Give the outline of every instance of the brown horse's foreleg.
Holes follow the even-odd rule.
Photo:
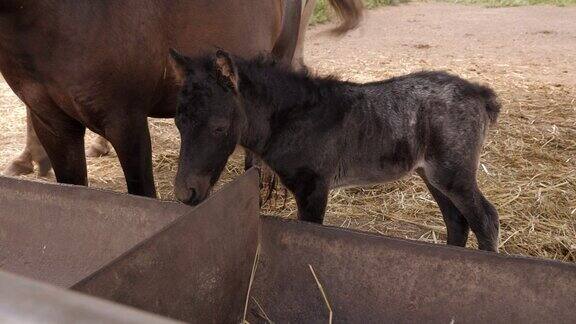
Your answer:
[[[156,193],[153,175],[152,164],[151,142],[148,125],[146,117],[141,117],[128,118],[124,117],[116,118],[116,122],[106,125],[105,133],[107,138],[111,143],[118,155],[126,180],[128,191],[131,194],[150,197],[156,197]]]
[[[103,137],[99,135],[96,136],[96,137],[91,143],[88,148],[86,152],[86,156],[89,157],[99,157],[104,156],[109,154],[110,150],[110,146],[107,140]]]
[[[49,158],[52,163],[57,181],[61,183],[80,185],[87,185],[87,170],[84,149],[84,144],[85,126],[61,112],[56,106],[54,108],[42,110],[42,115],[31,113],[31,120],[37,135]]]
[[[20,156],[13,160],[4,171],[3,174],[10,176],[17,176],[32,173],[34,170],[34,162],[38,163],[38,174],[43,177],[47,175],[51,168],[51,164],[48,156],[37,136],[32,125],[29,109],[27,107],[27,114],[26,123],[27,127],[26,132],[26,146]]]

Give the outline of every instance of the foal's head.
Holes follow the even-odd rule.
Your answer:
[[[177,80],[181,86],[175,121],[180,133],[181,141],[179,164],[175,182],[175,192],[177,199],[187,204],[196,205],[207,197],[211,188],[218,179],[229,157],[233,152],[238,141],[245,116],[242,109],[240,97],[238,93],[238,76],[236,68],[230,55],[223,51],[219,51],[212,57],[194,60],[171,50],[170,60]]]

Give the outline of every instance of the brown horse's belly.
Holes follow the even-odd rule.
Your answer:
[[[201,1],[176,0],[155,2],[152,7],[140,6],[139,1],[113,2],[94,2],[94,13],[85,21],[81,21],[82,14],[59,17],[59,26],[41,18],[37,25],[47,27],[26,32],[32,44],[13,52],[19,57],[12,59],[30,58],[34,71],[30,71],[35,81],[48,91],[54,102],[67,114],[83,123],[91,124],[97,120],[105,120],[104,116],[128,109],[152,117],[173,117],[176,109],[176,88],[172,81],[171,70],[167,65],[168,51],[171,47],[191,56],[209,53],[220,47],[236,55],[247,57],[271,52],[281,30],[281,0],[258,0],[254,1],[236,0]],[[61,7],[67,10],[54,10],[55,14],[80,10],[74,2],[56,4],[57,9]],[[12,84],[29,82],[22,77],[17,76]],[[2,68],[3,73],[14,69],[14,65]],[[11,38],[24,38],[14,34]]]
[[[271,53],[282,29],[282,0],[266,0],[256,1],[234,0],[220,0],[207,6],[201,2],[189,1],[180,3],[180,13],[175,14],[171,19],[176,22],[178,32],[167,37],[170,41],[167,47],[175,48],[180,52],[191,57],[199,56],[214,52],[217,48],[221,48],[235,55],[246,58]],[[170,67],[164,67],[161,92],[149,113],[149,117],[166,118],[173,118],[176,111],[176,96],[179,89],[173,84]]]

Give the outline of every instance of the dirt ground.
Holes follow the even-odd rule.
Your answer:
[[[447,70],[473,80],[489,84],[499,93],[503,106],[499,126],[490,132],[479,172],[479,186],[500,212],[501,220],[501,252],[530,255],[576,262],[576,63],[576,7],[539,6],[508,8],[489,8],[438,3],[413,3],[370,11],[362,27],[341,38],[331,38],[324,33],[330,26],[312,27],[307,37],[306,62],[317,73],[338,75],[345,79],[362,82],[382,79],[424,69],[438,69]],[[331,195],[325,223],[431,242],[442,242],[445,238],[445,229],[439,210],[420,180],[416,176],[395,183],[370,187],[334,190]],[[179,139],[177,131],[170,120],[152,120],[155,173],[161,199],[172,199],[172,181],[175,173]],[[0,83],[0,170],[19,153],[24,143],[24,108],[4,83]],[[122,191],[126,189],[117,158],[113,156],[89,159],[89,177],[91,186]],[[264,212],[289,217],[296,217],[294,201],[281,195],[264,207]],[[228,165],[222,182],[227,182],[242,171],[241,157],[236,154]]]
[[[493,77],[515,78],[552,84],[576,87],[576,72],[574,63],[576,59],[576,6],[570,7],[537,6],[504,8],[489,8],[439,3],[416,3],[383,8],[368,12],[368,18],[360,28],[340,39],[322,37],[322,32],[328,27],[315,28],[308,34],[307,53],[308,63],[323,72],[331,72],[359,81],[367,81],[423,69],[443,69],[463,73],[460,69],[468,72],[463,75],[490,83]]]

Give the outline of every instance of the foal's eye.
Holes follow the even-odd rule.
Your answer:
[[[223,126],[218,126],[212,130],[214,136],[222,136],[226,134],[227,128]]]

